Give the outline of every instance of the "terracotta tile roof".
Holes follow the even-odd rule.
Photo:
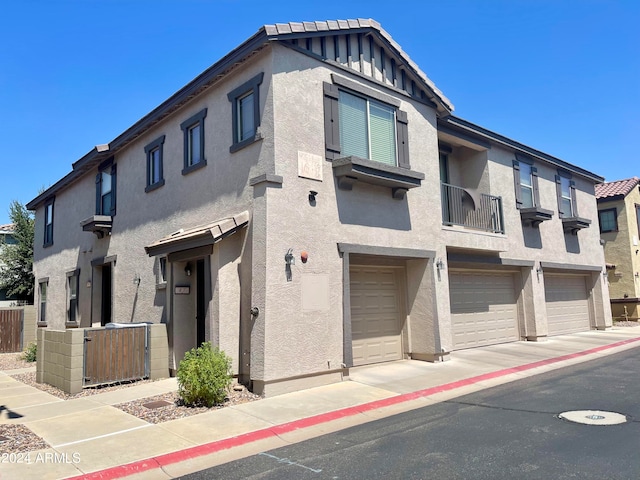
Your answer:
[[[595,189],[596,199],[612,197],[620,195],[625,196],[631,192],[640,182],[639,177],[632,177],[632,178],[621,180],[596,184]]]
[[[15,224],[11,223],[9,224],[0,224],[0,232],[13,232],[15,229]]]

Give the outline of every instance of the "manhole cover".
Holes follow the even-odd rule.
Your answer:
[[[171,405],[171,403],[163,400],[158,400],[160,401],[155,401],[143,404],[143,406],[149,409],[156,409],[170,405]]]
[[[558,415],[559,418],[572,422],[577,423],[591,425],[613,425],[625,423],[628,421],[626,416],[618,413],[601,411],[585,410],[581,411],[572,411],[564,412]]]

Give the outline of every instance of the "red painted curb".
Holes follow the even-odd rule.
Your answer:
[[[580,357],[640,341],[640,337],[629,339],[579,352],[508,368],[445,384],[409,393],[403,394],[305,418],[228,438],[135,462],[69,478],[66,480],[112,480],[158,468],[171,465],[179,462],[273,437],[320,424],[374,410],[395,405],[420,398],[489,380]]]

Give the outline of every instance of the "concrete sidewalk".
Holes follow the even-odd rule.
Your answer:
[[[25,425],[51,445],[50,449],[0,459],[0,479],[118,478],[127,477],[142,479],[171,478],[373,420],[435,403],[490,387],[640,346],[640,326],[552,337],[546,342],[517,342],[454,352],[450,361],[437,364],[414,361],[402,361],[351,369],[350,381],[283,395],[154,425],[123,412],[112,405],[176,390],[176,382],[174,378],[65,401],[17,381],[9,376],[12,372],[0,372],[0,423],[17,423]]]

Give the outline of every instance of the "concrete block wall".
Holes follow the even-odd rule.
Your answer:
[[[157,379],[169,377],[169,353],[167,329],[165,324],[153,324],[149,326],[150,330],[149,335],[149,353],[150,379]]]
[[[70,394],[81,393],[83,386],[84,362],[84,343],[85,329],[74,329],[60,330],[38,329],[37,334],[37,353],[36,382],[50,384]],[[169,377],[169,352],[166,325],[162,324],[149,325],[149,345],[150,379],[157,379]]]
[[[37,328],[37,318],[36,309],[35,305],[22,306],[24,312],[23,321],[23,350],[26,350],[29,344],[37,342],[36,334]]]
[[[37,337],[38,346],[37,351],[36,382],[46,383],[54,386],[70,394],[82,392],[83,380],[84,340],[84,329],[55,330],[39,329]]]

